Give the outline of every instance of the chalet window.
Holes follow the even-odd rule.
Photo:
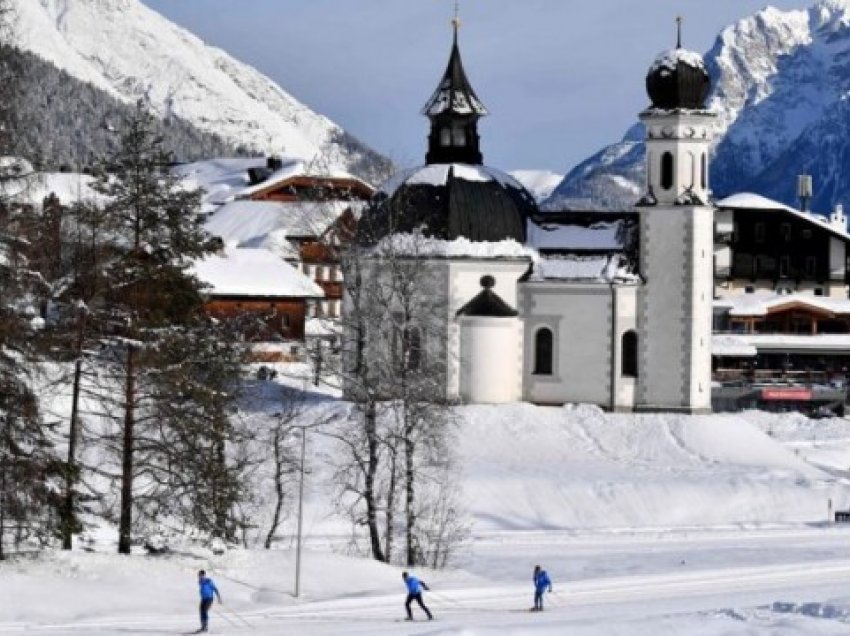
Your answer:
[[[783,223],[781,226],[781,231],[783,238],[786,242],[790,242],[792,236],[791,225],[788,223]]]
[[[548,328],[540,328],[535,335],[535,350],[534,369],[533,373],[536,375],[553,375],[553,343],[554,345],[553,332]]]
[[[674,158],[672,152],[666,152],[662,155],[661,162],[661,185],[664,190],[669,190],[673,187],[674,179]]]
[[[814,277],[816,273],[817,269],[817,258],[813,256],[808,256],[806,259],[806,275],[809,277]]]
[[[749,294],[753,294],[755,291],[755,287],[753,286],[746,286],[745,289],[745,293]]]
[[[701,185],[703,190],[707,189],[707,156],[704,152],[701,157]]]
[[[321,281],[325,279],[325,271],[324,267],[318,266],[317,266],[315,270],[315,280],[317,281]]]
[[[811,239],[812,235],[812,231],[809,229],[804,229],[802,232],[802,237],[805,239]]]
[[[790,272],[790,257],[786,255],[781,257],[780,262],[780,270],[779,275],[783,277],[789,276]]]
[[[452,137],[450,128],[447,127],[440,130],[440,145],[444,147],[448,147],[451,145],[451,141]]]
[[[763,243],[765,240],[765,236],[766,230],[764,222],[760,222],[755,224],[755,241],[758,243]]]
[[[287,313],[282,313],[281,316],[281,323],[282,327],[287,329],[291,326],[290,315]]]
[[[621,369],[621,373],[623,377],[630,377],[634,378],[638,377],[638,337],[636,331],[628,331],[623,334],[621,345],[622,352]]]
[[[818,287],[814,289],[814,295],[817,296],[824,296],[824,290],[822,287]]]

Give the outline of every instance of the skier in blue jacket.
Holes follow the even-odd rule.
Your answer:
[[[551,580],[547,572],[538,565],[534,567],[533,580],[535,592],[534,597],[534,606],[531,611],[543,611],[543,596],[546,591],[552,593],[552,585]]]
[[[412,602],[415,600],[426,614],[429,620],[433,619],[431,612],[424,604],[422,596],[422,589],[428,591],[429,587],[423,582],[417,578],[408,574],[407,572],[403,572],[402,577],[406,585],[408,593],[406,598],[405,605],[407,616],[405,620],[412,621],[413,619],[411,607]]]
[[[200,596],[200,616],[201,626],[198,632],[208,632],[209,610],[212,605],[215,597],[219,603],[222,603],[220,594],[215,584],[212,579],[207,577],[204,570],[198,571],[198,580]]]

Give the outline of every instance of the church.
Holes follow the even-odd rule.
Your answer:
[[[534,247],[544,230],[534,221],[542,216],[532,196],[512,177],[484,164],[477,124],[488,112],[471,85],[461,60],[456,19],[453,44],[446,72],[422,112],[431,122],[425,166],[397,173],[382,187],[362,221],[374,241],[417,235],[430,247],[410,249],[406,256],[428,271],[429,292],[440,299],[439,324],[444,336],[438,346],[425,347],[416,335],[416,365],[421,356],[436,356],[441,363],[439,398],[468,403],[499,403],[527,401],[539,404],[592,403],[613,411],[667,411],[702,413],[711,411],[714,209],[710,202],[709,163],[713,116],[704,106],[711,83],[700,55],[678,47],[660,55],[651,65],[645,82],[651,105],[639,115],[646,129],[647,182],[637,209],[635,258],[546,254]],[[387,263],[377,254],[369,265],[378,273]]]

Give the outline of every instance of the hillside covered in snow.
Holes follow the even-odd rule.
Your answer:
[[[123,104],[146,103],[166,121],[177,120],[189,124],[200,132],[219,137],[226,146],[261,155],[273,153],[300,158],[321,168],[343,169],[368,179],[386,170],[388,162],[327,118],[310,110],[265,76],[165,19],[138,0],[12,0],[16,23],[13,30],[15,46],[46,61],[105,96]],[[81,113],[70,121],[64,121],[62,134],[74,139],[76,120],[85,120],[87,113]]]
[[[850,150],[845,140],[850,136],[850,117],[846,97],[850,88],[850,0],[821,0],[806,10],[783,11],[769,7],[724,29],[705,58],[713,83],[708,107],[718,115],[715,154],[712,165],[712,188],[718,198],[739,191],[754,191],[789,204],[795,204],[796,174],[812,173],[815,183],[814,209],[825,213],[835,204],[850,201],[850,175],[842,168],[850,163]],[[644,178],[643,128],[637,124],[618,142],[607,147],[572,169],[547,201],[547,207],[581,207],[620,208],[632,206],[639,197]]]

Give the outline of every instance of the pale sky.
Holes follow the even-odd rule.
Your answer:
[[[675,44],[674,17],[684,15],[684,46],[702,52],[708,50],[723,27],[766,6],[765,0],[461,0],[461,49],[468,77],[491,114],[480,126],[485,163],[503,169],[547,169],[562,173],[605,145],[620,138],[646,104],[644,74],[657,53]],[[404,166],[423,163],[428,125],[418,112],[440,80],[449,56],[454,0],[142,0],[152,8],[271,77],[296,98],[343,126],[370,146]],[[815,0],[773,0],[769,3],[780,9],[802,9]]]

